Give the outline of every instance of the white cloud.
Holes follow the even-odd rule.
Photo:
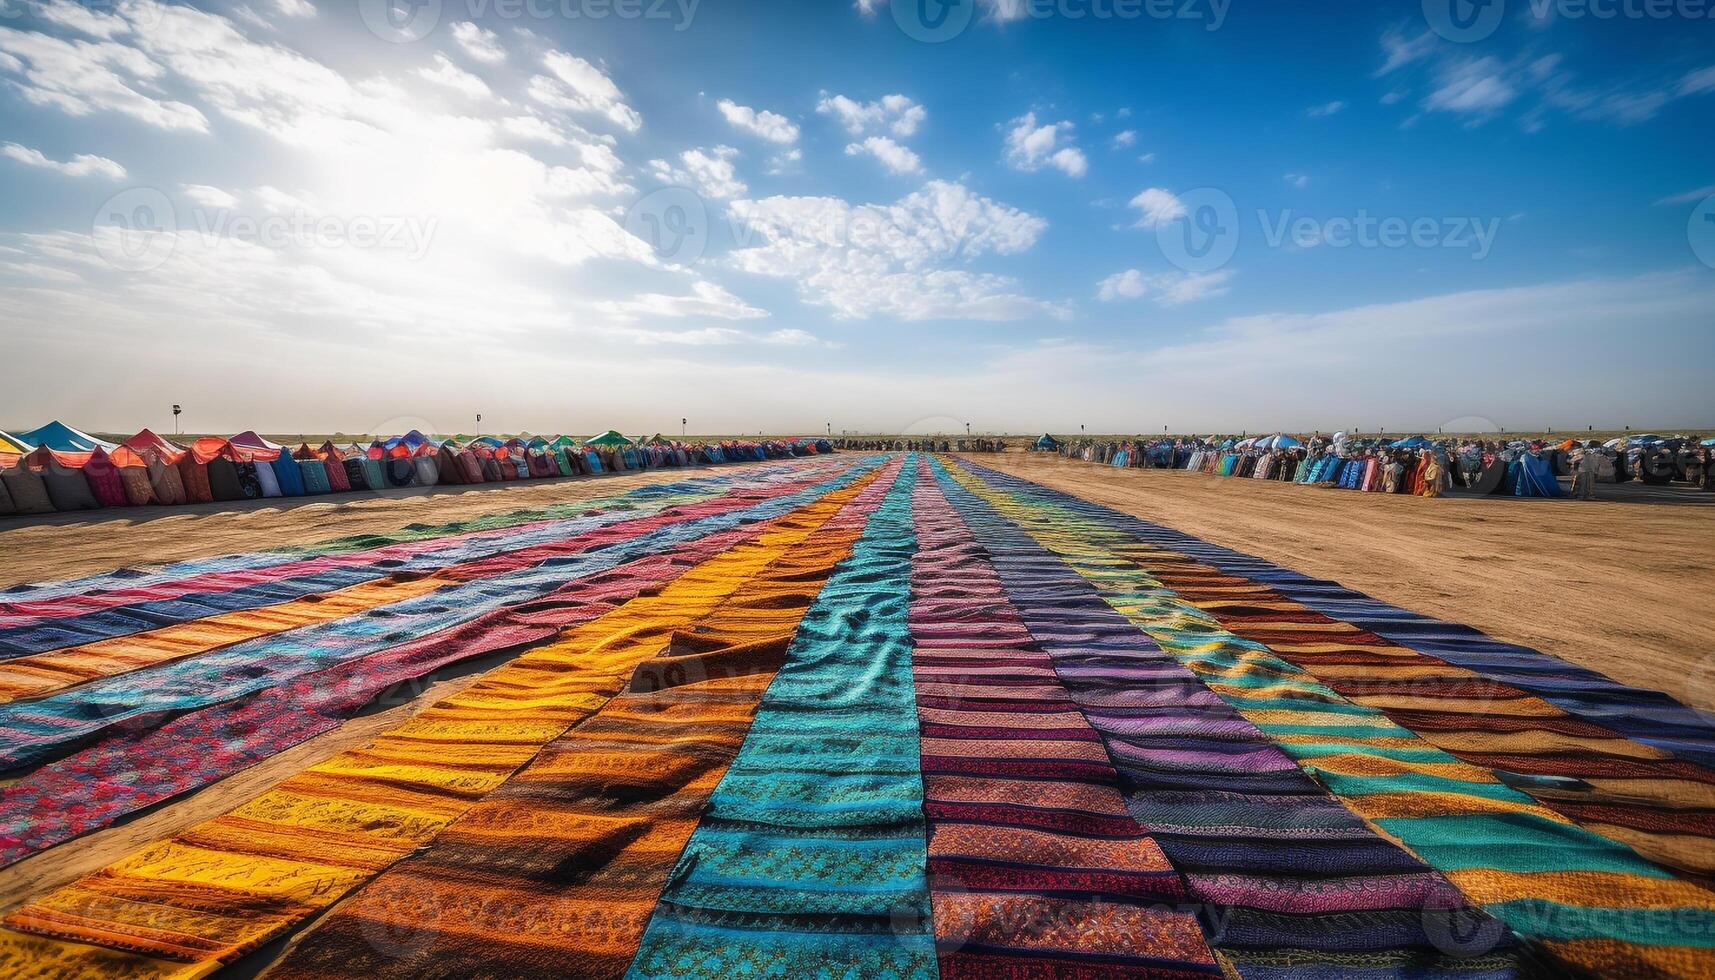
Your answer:
[[[113,160],[101,156],[86,154],[76,154],[69,163],[51,160],[39,151],[16,143],[8,142],[0,145],[0,154],[30,166],[52,170],[64,175],[78,178],[96,176],[114,180],[123,180],[127,174],[125,168]]]
[[[1329,102],[1310,107],[1306,111],[1306,115],[1311,118],[1318,118],[1331,116],[1340,112],[1346,107],[1346,102],[1339,100],[1334,100]]]
[[[1289,185],[1299,189],[1304,189],[1308,187],[1310,182],[1310,177],[1307,175],[1291,173],[1283,174],[1283,180]]]
[[[273,0],[275,9],[281,15],[289,18],[304,19],[309,19],[317,17],[317,8],[308,0]]]
[[[29,6],[31,11],[44,20],[92,37],[110,39],[130,33],[131,23],[123,17],[99,12],[73,0],[42,0]],[[4,5],[0,5],[0,12],[4,12]]]
[[[1715,185],[1711,185],[1662,198],[1653,203],[1659,206],[1666,205],[1678,205],[1699,202],[1705,198],[1715,196]]]
[[[732,161],[739,155],[735,148],[722,145],[706,150],[698,148],[685,151],[680,154],[681,166],[677,167],[665,160],[652,160],[649,165],[650,172],[660,181],[692,188],[702,195],[715,198],[730,198],[742,195],[748,190],[747,185],[738,177]]]
[[[897,175],[914,174],[921,171],[920,159],[916,153],[886,137],[871,136],[858,143],[849,144],[844,151],[849,155],[870,155],[880,162],[889,173]]]
[[[1134,299],[1142,297],[1147,291],[1148,287],[1142,272],[1136,269],[1129,269],[1122,272],[1113,274],[1098,282],[1098,298],[1106,303],[1122,299]]]
[[[1475,59],[1461,59],[1444,64],[1438,73],[1437,87],[1423,103],[1425,109],[1486,117],[1515,99],[1519,93],[1501,63],[1492,56]]]
[[[471,22],[459,22],[452,25],[452,33],[455,40],[468,56],[480,62],[493,65],[503,63],[507,58],[507,54],[495,33]]]
[[[1682,77],[1676,87],[1676,95],[1683,96],[1715,90],[1715,66],[1710,66],[1689,73]]]
[[[1115,134],[1112,140],[1112,146],[1117,149],[1133,146],[1137,140],[1137,131],[1128,129]]]
[[[1162,224],[1185,216],[1187,211],[1182,202],[1173,194],[1165,189],[1151,187],[1140,192],[1130,200],[1129,205],[1139,211],[1139,217],[1136,223],[1138,227],[1154,228]]]
[[[135,47],[108,41],[64,40],[36,32],[0,27],[0,67],[19,77],[12,80],[16,91],[30,104],[55,108],[71,116],[85,116],[100,111],[118,112],[155,127],[171,131],[208,131],[208,120],[194,106],[153,95],[167,71],[160,63]]]
[[[194,203],[205,208],[220,209],[231,209],[237,207],[239,201],[237,197],[227,191],[207,185],[195,184],[183,184],[182,188],[184,195]]]
[[[416,74],[420,77],[472,98],[487,98],[492,96],[492,92],[487,84],[480,78],[462,69],[452,62],[445,54],[435,53],[433,67],[418,69]]]
[[[731,320],[763,319],[769,315],[768,311],[750,305],[715,283],[700,280],[692,284],[691,292],[687,295],[673,295],[657,293],[643,293],[628,299],[597,303],[597,309],[624,320],[645,316],[677,318],[692,317],[708,317]]]
[[[607,75],[589,61],[554,49],[544,56],[543,64],[552,72],[552,76],[536,75],[530,80],[528,91],[532,98],[551,108],[599,115],[631,132],[639,130],[642,124],[641,116],[627,104],[621,91]]]
[[[1409,38],[1395,29],[1383,34],[1381,42],[1386,58],[1383,66],[1374,73],[1375,78],[1387,75],[1397,69],[1424,59],[1434,52],[1438,38],[1432,31],[1426,30],[1416,37]]]
[[[1038,126],[1034,112],[1030,112],[1011,121],[1005,137],[1004,154],[1007,163],[1019,171],[1034,172],[1049,166],[1075,178],[1084,176],[1087,170],[1087,161],[1082,151],[1073,144],[1074,125],[1066,121]]]
[[[1146,164],[1151,164],[1155,162],[1157,158],[1157,154],[1154,152],[1151,152],[1140,155],[1139,162]]]
[[[539,116],[531,115],[505,117],[499,121],[500,129],[507,134],[519,139],[543,143],[554,146],[565,146],[569,142],[567,134],[556,124]]]
[[[793,144],[799,139],[799,127],[785,116],[766,110],[758,110],[738,104],[728,99],[722,99],[717,104],[718,109],[730,125],[770,142],[780,144]]]
[[[814,335],[801,329],[793,328],[786,328],[774,331],[767,335],[768,342],[776,344],[791,346],[807,346],[819,343],[819,339]]]
[[[926,109],[904,94],[890,94],[871,102],[860,102],[843,95],[832,95],[822,92],[817,105],[817,113],[834,117],[852,137],[860,136],[871,131],[885,131],[895,137],[906,138],[914,135],[926,118]]]
[[[1228,290],[1227,284],[1233,276],[1232,270],[1223,269],[1205,273],[1169,272],[1147,275],[1134,268],[1110,275],[1098,283],[1097,297],[1104,302],[1140,299],[1148,295],[1160,306],[1175,306],[1225,294]]]
[[[1014,255],[1030,249],[1047,226],[1042,219],[975,194],[960,184],[932,181],[894,204],[855,206],[830,197],[777,197],[733,202],[729,210],[740,223],[739,241],[758,243],[733,250],[728,260],[739,271],[794,281],[806,303],[830,308],[836,317],[855,319],[884,316],[910,321],[938,319],[1003,320],[1070,315],[1064,304],[1048,303],[1025,296],[1012,278],[951,266],[966,265],[986,254]]]

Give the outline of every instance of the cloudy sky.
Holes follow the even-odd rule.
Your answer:
[[[1039,430],[1143,431],[1708,425],[1715,416],[1715,23],[1702,3],[1538,0],[1321,6],[1221,0],[868,0],[807,3],[782,0],[0,0],[0,426],[26,428],[55,417],[103,432],[167,426],[177,401],[190,431],[470,430],[479,411],[486,431],[690,430],[694,432]]]

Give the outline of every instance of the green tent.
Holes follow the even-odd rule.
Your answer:
[[[584,445],[613,449],[633,446],[632,441],[613,429],[586,441]]]

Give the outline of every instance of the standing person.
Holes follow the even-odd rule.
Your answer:
[[[1577,499],[1590,500],[1595,499],[1595,487],[1597,471],[1597,457],[1594,451],[1585,448],[1575,462],[1574,495]]]

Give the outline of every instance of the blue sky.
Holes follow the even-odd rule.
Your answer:
[[[517,430],[671,429],[685,416],[701,431],[866,430],[1101,430],[1709,425],[1715,406],[1706,377],[1715,338],[1715,147],[1715,4],[1629,0],[1444,0],[1326,10],[1220,0],[967,0],[945,11],[967,26],[940,43],[920,39],[936,0],[811,3],[657,0],[275,0],[163,5],[152,0],[0,0],[0,309],[12,378],[0,388],[0,424],[26,426],[57,416],[103,431],[164,424],[167,405],[185,403],[189,428],[306,431],[404,428]]]

